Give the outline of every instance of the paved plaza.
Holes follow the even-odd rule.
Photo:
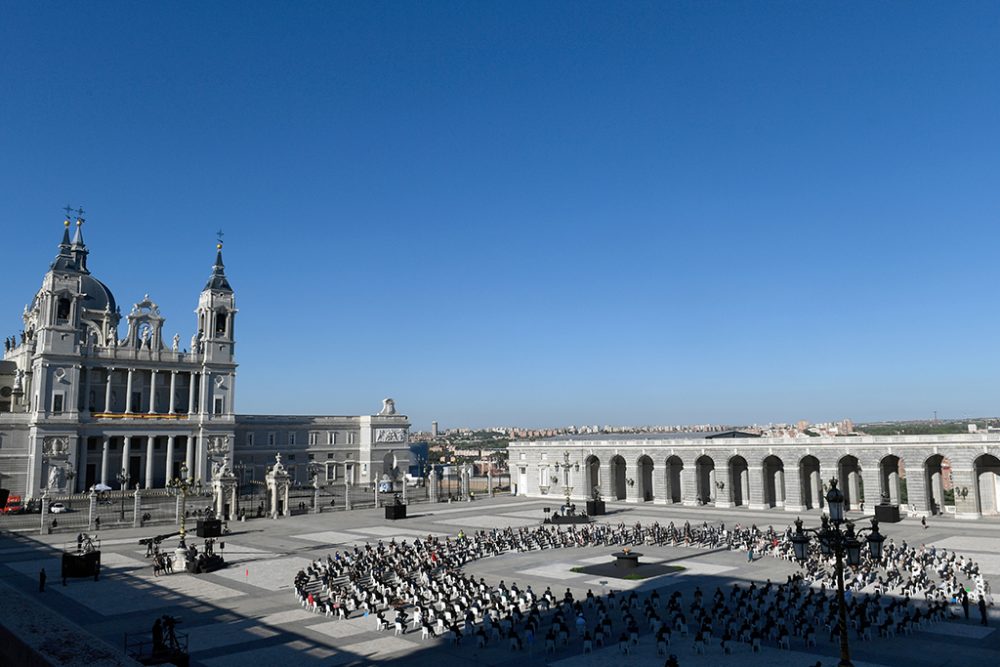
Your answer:
[[[0,574],[5,592],[15,588],[19,598],[45,606],[112,647],[122,647],[124,633],[147,632],[156,617],[168,613],[183,619],[178,631],[188,634],[193,665],[212,667],[287,665],[446,664],[597,666],[662,666],[652,635],[646,630],[631,655],[620,654],[617,643],[584,656],[577,642],[548,655],[538,644],[522,652],[510,652],[506,643],[493,643],[480,650],[471,639],[456,647],[443,639],[422,639],[419,631],[396,636],[390,631],[376,632],[373,618],[332,619],[302,610],[292,592],[294,574],[314,559],[353,544],[429,535],[454,536],[459,531],[539,524],[544,506],[555,507],[558,503],[500,497],[490,501],[412,506],[410,520],[388,523],[374,509],[235,523],[225,541],[226,570],[198,576],[183,573],[155,577],[138,538],[168,531],[163,527],[101,531],[104,570],[100,580],[71,580],[65,588],[58,577],[60,551],[71,535],[38,536],[4,533],[0,539]],[[666,547],[643,547],[644,559],[684,566],[684,570],[643,581],[607,580],[576,572],[572,568],[608,561],[611,549],[590,547],[507,554],[470,563],[465,570],[494,584],[501,580],[562,593],[568,587],[576,596],[624,589],[707,590],[749,580],[784,582],[793,569],[791,563],[767,557],[748,565],[745,553]],[[971,619],[938,623],[905,637],[851,643],[856,665],[961,666],[996,664],[1000,658],[1000,610],[991,610],[990,627],[980,627],[975,610]],[[988,521],[969,523],[944,518],[931,520],[926,531],[915,520],[882,527],[892,540],[956,550],[978,561],[989,580],[1000,583],[1000,523]],[[676,636],[668,651],[678,656],[681,667],[733,664],[775,667],[837,664],[837,648],[822,633],[817,647],[808,649],[794,641],[790,651],[765,647],[761,654],[751,654],[746,646],[738,643],[732,655],[723,655],[716,644],[696,656],[689,640]],[[791,518],[786,513],[609,504],[608,522],[718,522],[784,526]],[[43,566],[49,575],[46,593],[38,593],[38,571]],[[802,515],[810,526],[819,523],[815,512]]]

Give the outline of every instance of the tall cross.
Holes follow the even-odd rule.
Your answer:
[[[65,210],[66,218],[69,219],[70,218],[72,213],[74,209],[69,205],[68,205],[63,208],[64,212]]]
[[[84,217],[84,209],[81,207],[76,210],[77,217],[81,222],[85,221],[83,215]]]
[[[221,245],[223,243],[223,239],[224,235],[223,231],[221,229],[216,233],[217,235],[218,243]]]

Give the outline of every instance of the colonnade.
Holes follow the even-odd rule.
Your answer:
[[[1000,514],[1000,442],[991,446],[977,446],[929,447],[774,447],[744,447],[724,449],[700,446],[663,448],[639,447],[589,447],[560,453],[570,442],[553,443],[554,460],[567,461],[582,479],[577,479],[571,495],[579,500],[589,497],[596,488],[606,500],[723,507],[744,506],[754,510],[778,508],[791,512],[823,508],[831,477],[837,479],[848,510],[869,512],[879,503],[898,505],[906,512],[920,515],[953,512],[961,519]],[[521,479],[541,480],[537,487],[529,483],[522,494],[562,496],[565,480],[549,471],[567,466],[539,460],[545,441],[511,444],[511,465],[527,472],[527,454],[533,452],[539,475],[528,474]]]
[[[208,373],[193,371],[84,366],[80,409],[100,414],[145,414],[168,415],[206,413],[210,408],[205,402],[209,392],[207,388]],[[123,389],[124,396],[119,396],[116,387]]]
[[[145,488],[163,488],[170,479],[180,476],[181,464],[186,465],[190,476],[208,483],[206,466],[205,438],[199,438],[195,433],[158,435],[114,435],[108,434],[80,438],[80,449],[76,461],[75,490],[84,490],[98,483],[114,488],[120,483],[118,478],[122,471],[129,477],[127,484],[133,489],[137,484]]]

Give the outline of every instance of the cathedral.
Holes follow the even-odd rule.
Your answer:
[[[400,478],[409,464],[407,416],[397,414],[392,399],[385,399],[377,414],[360,416],[236,415],[236,307],[234,290],[226,277],[220,242],[211,274],[198,297],[194,333],[185,348],[177,334],[164,343],[164,318],[148,294],[136,302],[125,316],[110,289],[91,273],[83,233],[84,219],[77,217],[75,227],[67,218],[58,252],[31,303],[24,308],[21,334],[5,339],[0,371],[0,486],[27,499],[38,497],[46,490],[54,494],[86,491],[98,484],[113,488],[163,488],[186,467],[188,477],[207,483],[221,470],[234,471],[246,480],[261,480],[278,453],[294,482],[305,483],[317,475],[322,483],[339,482],[366,484]]]

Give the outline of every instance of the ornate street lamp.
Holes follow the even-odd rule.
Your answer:
[[[883,543],[886,538],[879,532],[877,519],[871,519],[871,528],[864,528],[856,531],[853,522],[844,520],[844,496],[837,487],[837,480],[832,478],[826,499],[830,515],[822,518],[821,527],[817,529],[804,529],[800,518],[795,520],[795,530],[791,538],[795,557],[801,563],[807,559],[811,533],[817,537],[820,552],[824,557],[835,556],[835,570],[838,585],[837,592],[841,657],[838,667],[851,667],[844,588],[844,560],[850,567],[858,567],[861,562],[862,542],[861,537],[863,533],[869,533],[864,540],[868,544],[870,558],[875,561],[881,560]]]
[[[185,540],[186,530],[186,500],[189,493],[194,490],[200,492],[201,484],[199,479],[196,483],[194,479],[188,476],[188,470],[186,463],[182,463],[180,470],[180,477],[167,482],[167,486],[180,495],[181,499],[181,508],[179,513],[180,529],[179,548],[186,548]]]
[[[116,475],[116,479],[121,487],[121,500],[120,521],[124,523],[125,517],[125,492],[130,478],[126,470],[124,468]]]

